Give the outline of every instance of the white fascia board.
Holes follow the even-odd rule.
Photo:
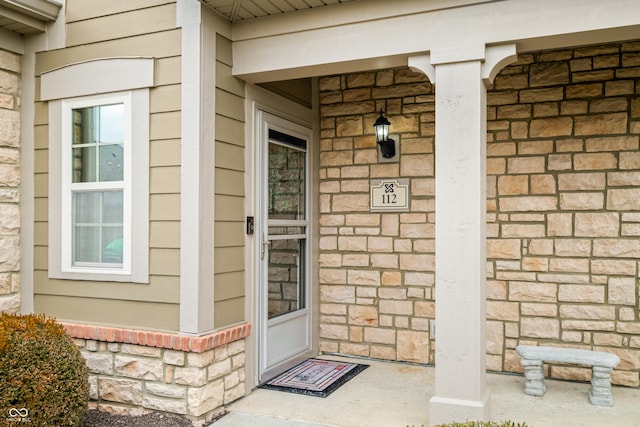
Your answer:
[[[489,44],[500,44],[508,42],[516,42],[520,51],[538,50],[559,47],[569,47],[634,39],[638,37],[640,26],[640,3],[636,0],[609,0],[605,2],[598,0],[539,0],[535,2],[524,0],[507,0],[499,7],[491,11],[492,15],[499,23],[494,30],[479,34]]]
[[[351,24],[357,22],[379,21],[394,17],[449,9],[504,0],[431,0],[427,2],[423,0],[407,0],[390,2],[389,0],[370,0],[366,2],[354,2],[325,7],[300,10],[280,15],[272,15],[257,19],[243,21],[233,24],[232,37],[233,42],[282,34],[285,27],[287,32],[297,32]],[[383,28],[379,28],[381,32],[385,32]]]
[[[56,20],[63,5],[60,2],[48,0],[0,0],[0,5],[37,19],[44,22],[52,22]]]
[[[0,16],[14,24],[21,25],[27,29],[21,28],[16,31],[21,31],[34,30],[37,32],[44,32],[46,27],[44,22],[32,16],[25,14],[18,10],[8,8],[0,4]]]
[[[262,36],[254,32],[253,37],[241,39],[234,28],[234,75],[253,81],[266,81],[264,77],[276,71],[295,74],[299,77],[319,75],[315,67],[322,67],[324,72],[342,73],[345,63],[363,61],[370,63],[385,57],[401,58],[406,66],[408,57],[430,52],[443,60],[477,60],[478,49],[487,45],[516,44],[518,51],[545,49],[625,40],[637,37],[640,26],[640,3],[636,0],[612,0],[605,2],[598,0],[540,0],[533,2],[526,0],[504,0],[481,3],[452,8],[432,10],[397,16],[391,12],[399,2],[386,2],[389,15],[386,19],[367,20],[360,16],[352,16],[351,22],[345,23],[336,17],[338,24],[322,27],[308,23],[306,29],[300,30],[298,25],[284,20],[262,20]],[[457,49],[468,52],[472,57],[449,55]],[[383,7],[380,3],[375,2],[376,7]]]

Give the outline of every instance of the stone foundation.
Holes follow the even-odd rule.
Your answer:
[[[63,324],[69,335],[73,338],[86,360],[90,373],[90,408],[117,414],[140,415],[153,411],[160,411],[183,415],[199,426],[209,421],[224,410],[224,406],[245,395],[245,339],[250,333],[251,327],[247,323],[203,336],[196,337],[165,333],[75,324]]]
[[[20,309],[20,278],[19,274],[20,264],[20,190],[20,88],[21,56],[4,50],[0,50],[0,312],[17,313]]]

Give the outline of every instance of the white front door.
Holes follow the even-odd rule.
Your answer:
[[[260,214],[257,219],[259,223],[257,229],[260,247],[258,251],[260,271],[257,287],[258,301],[259,381],[263,382],[280,372],[309,356],[312,349],[311,338],[311,321],[309,263],[310,244],[308,187],[309,161],[308,151],[311,140],[311,130],[260,110],[258,117],[260,164]]]

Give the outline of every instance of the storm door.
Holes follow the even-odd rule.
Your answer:
[[[258,283],[259,327],[259,381],[263,382],[309,355],[311,348],[311,321],[309,271],[308,265],[309,253],[308,183],[309,162],[307,153],[311,130],[261,111],[260,116],[261,177],[261,223],[259,228],[261,241],[259,250],[261,275]]]

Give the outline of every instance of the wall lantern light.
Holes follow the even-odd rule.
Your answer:
[[[389,139],[389,131],[390,123],[388,119],[383,116],[382,110],[380,110],[380,115],[376,121],[373,126],[375,130],[377,143],[380,147],[380,151],[383,158],[389,159],[395,157],[395,142],[393,139]]]

